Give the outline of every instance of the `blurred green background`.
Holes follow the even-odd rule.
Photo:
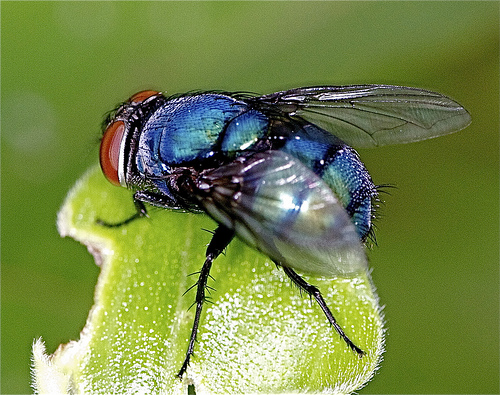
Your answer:
[[[102,115],[136,91],[151,88],[173,93],[196,89],[242,90],[265,93],[306,85],[374,83],[400,84],[430,89],[452,96],[469,110],[474,121],[467,129],[456,134],[425,142],[359,151],[376,183],[395,185],[380,211],[377,238],[379,246],[369,253],[375,283],[385,310],[388,332],[385,359],[375,379],[360,393],[499,393],[499,5],[493,2],[2,2],[1,135],[2,190],[1,393],[30,393],[30,350],[33,339],[42,335],[51,354],[59,344],[78,338],[90,308],[98,270],[86,249],[74,241],[59,238],[55,224],[56,214],[69,188],[96,159]]]

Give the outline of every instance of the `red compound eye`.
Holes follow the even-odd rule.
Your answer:
[[[105,177],[114,185],[120,186],[119,171],[119,167],[121,144],[125,129],[125,125],[123,121],[116,121],[109,125],[105,131],[100,146],[100,164]]]
[[[140,103],[151,97],[159,94],[160,92],[155,91],[151,90],[146,90],[139,92],[130,97],[129,101],[127,102],[134,103]]]

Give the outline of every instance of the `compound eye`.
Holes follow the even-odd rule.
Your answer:
[[[131,98],[127,102],[134,103],[140,103],[144,101],[153,96],[161,94],[160,93],[160,92],[152,90],[145,90],[140,92],[139,92],[130,97]]]
[[[101,168],[106,178],[114,185],[120,186],[119,172],[119,168],[121,145],[122,140],[125,130],[125,125],[123,121],[117,121],[110,124],[106,129],[103,136],[100,147],[100,162]]]

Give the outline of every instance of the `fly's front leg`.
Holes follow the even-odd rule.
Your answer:
[[[358,347],[353,343],[345,333],[334,317],[325,301],[322,296],[318,288],[312,285],[307,282],[299,275],[295,271],[288,267],[282,266],[285,273],[300,289],[302,289],[314,298],[319,305],[323,311],[327,318],[330,323],[341,337],[352,350],[357,353],[359,357],[361,357],[366,354]]]
[[[162,195],[149,192],[145,191],[136,191],[133,196],[133,200],[136,211],[136,213],[130,217],[122,221],[116,223],[112,223],[99,219],[98,218],[96,222],[100,225],[111,228],[116,227],[120,227],[129,223],[139,218],[145,217],[149,217],[144,203],[148,203],[154,206],[165,208],[177,208],[177,205],[170,199]]]
[[[99,219],[96,220],[97,224],[110,228],[123,226],[139,218],[144,217],[148,217],[147,213],[146,208],[143,201],[139,200],[136,196],[137,193],[134,193],[133,199],[134,205],[136,209],[136,213],[130,217],[122,221],[116,223],[112,223]]]
[[[183,364],[177,375],[181,380],[183,375],[186,371],[190,361],[190,358],[193,353],[203,305],[205,301],[205,290],[207,286],[207,282],[210,275],[209,273],[213,262],[224,250],[234,237],[234,231],[220,225],[216,230],[206,250],[206,259],[200,272],[198,280],[196,284],[197,289],[196,300],[196,311],[188,347]]]

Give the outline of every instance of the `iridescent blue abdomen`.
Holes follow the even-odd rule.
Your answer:
[[[370,231],[373,213],[372,200],[377,194],[376,188],[369,174],[356,151],[331,134],[312,124],[306,124],[293,135],[281,149],[297,158],[321,178],[333,191],[351,217],[359,236],[364,240]]]

